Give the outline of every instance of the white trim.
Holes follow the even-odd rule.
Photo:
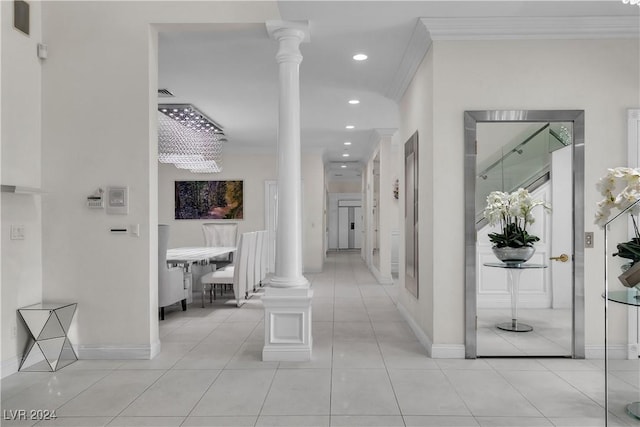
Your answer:
[[[4,378],[8,376],[18,372],[19,363],[19,359],[17,357],[13,357],[6,360],[4,360],[0,366],[0,378]]]
[[[626,360],[628,357],[629,349],[627,345],[622,344],[618,345],[608,345],[608,359],[622,360]],[[605,355],[605,345],[585,345],[585,359],[604,359]]]
[[[266,362],[272,361],[283,362],[307,362],[312,360],[312,350],[311,346],[302,346],[295,348],[291,346],[287,346],[286,348],[281,348],[277,346],[265,345],[262,354],[262,360]]]
[[[431,357],[433,344],[431,340],[422,330],[413,319],[406,308],[399,302],[398,302],[396,306],[402,316],[414,333],[416,337],[426,350],[429,357]]]
[[[418,21],[415,26],[412,34],[406,48],[400,64],[387,91],[386,95],[397,102],[401,101],[419,66],[432,44],[429,34],[423,22]]]
[[[379,270],[372,265],[371,266],[370,264],[369,269],[374,276],[380,285],[393,285],[394,283],[393,278],[390,276],[385,276],[380,273]]]
[[[465,359],[465,345],[447,344],[433,344],[431,340],[413,319],[405,307],[398,301],[397,306],[400,313],[414,333],[419,341],[427,351],[428,355],[433,359]]]
[[[445,344],[436,344],[432,346],[432,353],[431,358],[436,359],[465,359],[465,345]]]
[[[467,17],[445,18],[420,18],[427,30],[431,40],[483,40],[544,39],[596,39],[619,38],[637,38],[640,33],[639,17],[635,16],[550,17],[508,17]]]
[[[78,359],[91,359],[114,360],[124,359],[127,360],[148,360],[156,356],[160,351],[160,341],[147,346],[143,345],[139,346],[132,345],[127,347],[113,346],[79,346],[77,351]]]
[[[151,344],[150,351],[150,359],[153,359],[161,353],[161,340],[157,340]]]

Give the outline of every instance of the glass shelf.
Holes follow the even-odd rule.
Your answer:
[[[609,301],[619,307],[628,306],[622,310],[628,310],[632,307],[640,307],[640,292],[633,285],[623,273],[629,269],[627,265],[631,260],[618,256],[618,244],[630,241],[635,234],[631,214],[637,219],[637,213],[633,212],[640,207],[639,201],[613,216],[604,226],[604,291],[602,295],[604,302],[604,344],[605,348],[604,359],[605,394],[604,398],[605,414],[605,426],[609,426],[608,419],[621,420],[632,418],[640,421],[640,390],[620,392],[621,387],[627,387],[620,384],[618,377],[610,373],[609,353],[615,348],[618,352],[634,343],[624,334],[627,330],[627,321],[620,323],[620,319],[626,318],[626,313],[619,313],[621,308],[614,308],[619,312],[611,318],[616,320],[616,327],[609,331]],[[627,358],[639,357],[630,353]]]

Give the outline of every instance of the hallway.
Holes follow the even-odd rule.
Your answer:
[[[260,358],[263,342],[263,311],[257,294],[239,309],[219,301],[202,309],[197,299],[185,313],[178,309],[167,312],[166,320],[160,323],[162,353],[154,360],[118,361],[81,360],[55,373],[17,373],[2,380],[3,427],[35,425],[36,421],[9,421],[7,411],[21,409],[56,410],[57,420],[36,425],[93,426],[505,426],[604,426],[602,402],[604,383],[602,361],[557,359],[494,359],[460,360],[430,359],[395,307],[396,287],[378,285],[357,253],[330,253],[323,273],[307,275],[315,292],[313,303],[313,361],[308,363],[261,362]],[[611,410],[619,416],[609,418],[609,426],[636,425],[624,412],[625,399],[638,395],[638,361],[612,361],[611,387],[617,392],[611,396]]]

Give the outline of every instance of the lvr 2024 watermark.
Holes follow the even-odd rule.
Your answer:
[[[45,420],[53,420],[57,418],[55,410],[34,410],[17,409],[15,410],[3,410],[2,419],[5,420],[17,421],[24,420],[36,420],[40,421]]]

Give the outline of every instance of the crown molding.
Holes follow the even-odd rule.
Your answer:
[[[387,91],[386,96],[400,103],[400,101],[413,78],[418,68],[424,57],[430,48],[432,43],[430,36],[424,24],[418,19],[404,53],[403,57],[394,77]]]
[[[431,47],[433,41],[448,40],[511,40],[534,39],[591,39],[636,38],[640,37],[640,16],[607,16],[577,17],[489,17],[419,18],[408,43],[399,67],[386,93],[389,98],[399,103],[424,57]]]
[[[420,20],[432,40],[482,40],[519,39],[595,39],[618,38],[637,38],[640,34],[640,16],[623,16],[577,17],[485,17],[463,18],[421,18]]]

